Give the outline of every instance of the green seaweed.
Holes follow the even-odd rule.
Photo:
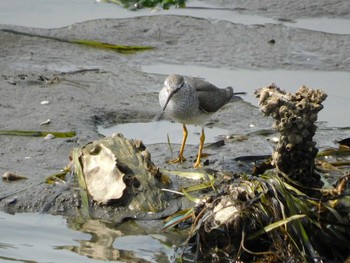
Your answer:
[[[76,134],[77,133],[73,131],[67,132],[60,132],[44,131],[24,130],[0,130],[0,135],[22,136],[37,137],[44,137],[48,135],[49,134],[51,134],[57,138],[70,138],[75,136]]]
[[[50,175],[45,179],[45,183],[50,184],[55,184],[57,182],[61,182],[65,183],[65,177],[70,171],[70,169],[64,169],[66,170],[62,170],[61,172]]]
[[[150,46],[134,46],[118,45],[109,43],[105,43],[97,41],[81,39],[75,39],[71,41],[71,43],[83,45],[96,48],[109,49],[125,54],[133,54],[137,52],[149,50],[154,49],[154,47]]]
[[[133,53],[154,49],[154,47],[150,46],[137,46],[119,45],[110,43],[106,43],[92,40],[82,39],[75,39],[71,40],[57,37],[48,36],[23,32],[10,29],[0,29],[0,31],[1,31],[14,34],[27,36],[32,37],[36,37],[40,38],[53,40],[66,43],[76,44],[83,45],[91,47],[96,48],[110,49],[118,52],[124,54],[135,54]]]

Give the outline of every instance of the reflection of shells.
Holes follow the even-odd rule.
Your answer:
[[[9,172],[5,172],[2,176],[2,179],[5,181],[15,181],[20,180],[27,179],[26,177],[13,173]]]

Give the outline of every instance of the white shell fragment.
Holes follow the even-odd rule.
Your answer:
[[[124,174],[117,168],[116,163],[116,156],[111,150],[101,143],[98,144],[87,154],[82,155],[81,158],[83,166],[83,172],[85,176],[86,184],[89,192],[95,201],[99,203],[107,203],[109,200],[118,199],[122,197],[124,189],[126,188],[123,178]]]
[[[51,133],[47,134],[44,138],[46,140],[54,139],[56,137],[52,134]]]
[[[48,105],[49,103],[49,101],[41,101],[41,103],[39,104],[44,105]]]
[[[49,119],[47,119],[47,120],[40,123],[40,125],[46,125],[50,124],[51,120]]]
[[[227,202],[221,202],[216,206],[214,207],[213,212],[215,214],[214,218],[215,222],[219,225],[222,225],[228,222],[229,221],[235,220],[240,214],[238,209],[231,201],[227,200],[225,201]]]

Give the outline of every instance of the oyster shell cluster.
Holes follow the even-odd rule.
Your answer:
[[[318,117],[318,113],[323,107],[322,103],[328,95],[319,89],[315,90],[310,89],[305,86],[300,87],[295,94],[285,92],[274,84],[271,85],[260,89],[255,92],[256,97],[259,98],[259,103],[261,111],[266,115],[272,116],[275,120],[275,127],[280,133],[280,138],[276,148],[272,156],[274,166],[281,172],[282,172],[292,179],[299,181],[303,185],[307,187],[317,187],[321,184],[319,176],[314,171],[315,166],[314,159],[318,151],[316,144],[313,140],[317,127],[315,123]]]
[[[127,139],[121,134],[114,134],[110,137],[107,137],[93,142],[86,145],[82,148],[79,163],[74,163],[75,166],[81,165],[87,189],[93,200],[100,204],[107,204],[115,202],[120,206],[125,206],[134,211],[150,211],[155,212],[163,210],[167,205],[167,197],[160,189],[169,186],[170,180],[161,173],[151,160],[151,155],[141,141]]]

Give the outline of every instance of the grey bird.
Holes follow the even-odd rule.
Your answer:
[[[165,112],[172,120],[183,124],[183,138],[178,157],[175,159],[168,162],[173,163],[177,163],[186,161],[183,154],[188,133],[186,126],[188,124],[197,125],[201,125],[202,129],[200,138],[200,142],[197,159],[193,167],[200,167],[202,151],[205,139],[204,126],[207,120],[222,107],[236,94],[244,94],[244,92],[238,93],[234,93],[232,87],[228,87],[224,89],[220,89],[208,82],[198,79],[187,79],[180,75],[172,74],[165,79],[163,88],[159,91],[159,101],[164,113]]]

